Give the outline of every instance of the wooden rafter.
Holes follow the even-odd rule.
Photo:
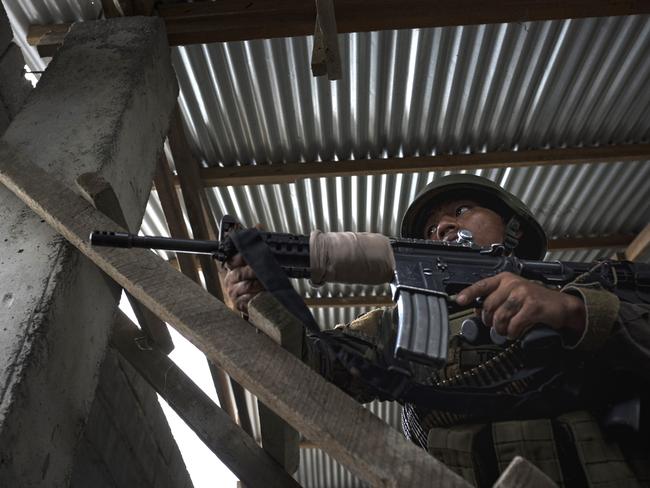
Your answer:
[[[390,0],[336,0],[336,20],[339,33],[418,28],[572,18],[642,14],[650,12],[650,5],[646,2],[602,0],[567,0],[560,2],[549,2],[545,0],[495,0],[488,2],[477,0],[404,0],[397,2]],[[265,38],[313,35],[316,10],[314,1],[277,0],[229,1],[162,5],[158,7],[159,14],[165,21],[171,45],[232,41]]]
[[[635,239],[635,235],[631,234],[611,234],[613,235],[572,238],[561,238],[549,239],[548,246],[549,251],[575,250],[578,249],[592,249],[621,248],[627,246]]]
[[[202,168],[201,173],[201,180],[206,187],[291,183],[303,178],[406,173],[504,167],[520,167],[561,164],[582,164],[608,162],[650,160],[650,144],[624,144],[608,146],[579,148],[568,148],[493,152],[474,154],[462,154],[376,159],[363,159],[332,162],[328,161],[321,162],[253,165]]]
[[[645,14],[650,13],[650,3],[635,1],[595,0],[588,2],[581,0],[567,0],[560,2],[549,2],[545,0],[495,0],[488,2],[477,0],[404,0],[397,2],[390,0],[336,0],[337,29],[339,33],[465,25],[532,21],[558,19]],[[276,0],[199,2],[158,5],[157,12],[165,22],[170,45],[181,45],[309,35],[313,35],[316,10],[315,1]],[[28,36],[31,40],[30,44],[39,46],[61,44],[63,37],[37,37],[31,32],[35,29],[57,30],[68,28],[46,25],[42,26],[30,26]],[[110,15],[115,15],[116,9],[110,8]]]

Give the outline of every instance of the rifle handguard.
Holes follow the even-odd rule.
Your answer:
[[[381,234],[367,233],[341,232],[326,233],[316,229],[311,233],[309,246],[310,258],[311,278],[312,284],[319,285],[326,282],[337,283],[362,284],[382,284],[392,281],[395,269],[395,261],[390,240]]]

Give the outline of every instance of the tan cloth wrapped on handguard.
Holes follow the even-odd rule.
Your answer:
[[[315,229],[310,236],[310,252],[311,280],[313,284],[318,285],[328,282],[360,284],[378,284],[390,282],[393,278],[395,267],[395,260],[389,239],[381,234],[369,233],[339,232],[325,233]]]

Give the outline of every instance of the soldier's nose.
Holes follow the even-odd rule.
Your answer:
[[[449,219],[445,219],[443,218],[438,225],[437,230],[437,240],[444,240],[444,237],[451,232],[457,231],[458,225],[453,220]]]

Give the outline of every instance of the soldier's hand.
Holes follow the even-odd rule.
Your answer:
[[[505,272],[479,281],[465,289],[457,295],[456,302],[461,305],[470,305],[475,298],[484,297],[481,317],[486,326],[495,328],[498,333],[513,339],[518,337],[534,324],[543,324],[556,329],[568,329],[581,336],[586,325],[586,311],[583,301],[576,296],[550,289],[509,272]]]
[[[226,266],[228,270],[224,279],[225,291],[239,311],[247,313],[248,304],[252,298],[265,289],[257,279],[255,274],[251,267],[247,265],[242,256],[238,254],[227,261]]]

